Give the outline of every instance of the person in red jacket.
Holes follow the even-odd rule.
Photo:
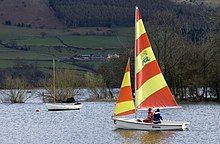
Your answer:
[[[143,120],[143,122],[150,123],[154,122],[153,121],[154,112],[153,112],[152,108],[150,108],[148,109],[147,118]]]

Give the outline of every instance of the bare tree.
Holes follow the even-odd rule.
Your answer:
[[[32,85],[28,84],[22,77],[18,77],[14,78],[11,76],[6,75],[5,78],[3,85],[6,90],[2,90],[1,93],[2,96],[1,99],[2,102],[21,103],[23,103],[32,97],[35,93],[36,92],[32,90],[33,89]],[[30,91],[30,89],[31,90],[31,94]]]
[[[111,97],[109,93],[108,94],[108,90],[104,80],[102,76],[100,75],[95,74],[91,73],[86,73],[85,77],[86,81],[86,85],[89,90],[89,94],[91,99],[107,99]]]
[[[55,97],[55,102],[64,102],[68,99],[67,98],[73,97],[79,94],[79,90],[78,88],[80,84],[81,81],[78,76],[74,71],[65,69],[61,69],[63,70],[58,70],[56,71],[55,88],[55,92],[54,91],[53,79],[52,78],[44,79],[45,80],[41,81],[41,84],[46,91],[46,94],[43,94],[43,100],[46,102],[53,102],[54,100],[53,93],[55,93]]]

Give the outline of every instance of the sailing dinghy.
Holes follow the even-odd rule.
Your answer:
[[[47,107],[48,111],[57,111],[72,110],[80,110],[82,108],[82,104],[77,102],[63,103],[56,103],[55,96],[56,98],[55,93],[56,93],[55,80],[55,61],[53,58],[53,103],[45,103],[46,107]]]
[[[130,59],[128,61],[124,76],[119,93],[117,101],[115,106],[113,118],[116,128],[128,129],[143,130],[149,131],[160,130],[184,130],[188,128],[189,122],[165,121],[163,121],[159,124],[147,123],[140,121],[140,119],[135,118],[121,117],[124,116],[134,114],[139,110],[151,108],[156,109],[158,108],[162,109],[167,108],[179,108],[164,78],[151,47],[150,42],[146,33],[144,25],[141,17],[140,10],[136,6],[135,15],[135,105],[134,103],[132,93],[130,75]]]

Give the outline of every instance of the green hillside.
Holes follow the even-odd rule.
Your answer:
[[[14,62],[18,59],[29,63],[33,63],[37,62],[40,67],[48,68],[52,66],[50,62],[54,58],[65,61],[59,63],[67,63],[68,67],[79,70],[85,70],[85,68],[80,68],[79,66],[75,66],[67,61],[72,57],[94,54],[96,56],[102,56],[105,58],[110,54],[116,53],[120,47],[127,47],[132,46],[133,28],[114,28],[110,29],[102,28],[86,28],[64,29],[37,29],[21,28],[10,26],[6,26],[0,25],[0,38],[1,42],[0,47],[0,68],[13,67],[16,63]],[[104,35],[106,30],[110,30],[114,31],[115,35]],[[26,48],[29,50],[22,50],[22,48]],[[14,45],[11,48],[10,45]],[[89,34],[92,33],[93,35]]]

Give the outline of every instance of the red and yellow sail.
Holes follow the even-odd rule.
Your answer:
[[[114,116],[120,116],[127,115],[135,113],[135,108],[133,99],[131,86],[130,73],[130,60],[129,58],[127,65],[124,76],[121,87],[119,92],[118,99],[115,106],[114,112]]]
[[[135,19],[135,68],[136,82],[135,86],[136,86],[135,98],[136,108],[140,109],[152,107],[152,108],[173,107],[177,106],[177,104],[173,96],[172,95],[170,90],[162,74],[154,54],[143,23],[140,12],[140,11],[136,6]]]

